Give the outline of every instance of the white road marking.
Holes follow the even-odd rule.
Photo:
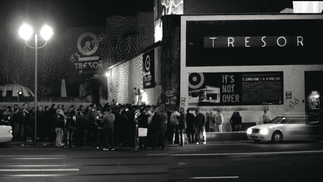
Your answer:
[[[3,175],[0,177],[51,177],[64,176],[68,176],[71,174],[15,174],[13,175]]]
[[[0,155],[0,158],[49,158],[47,157],[54,158],[65,158],[68,156],[66,155]]]
[[[18,165],[0,165],[0,167],[7,167],[11,168],[11,167],[26,168],[33,168],[48,167],[53,167],[57,168],[58,167],[62,167],[60,168],[71,166],[69,165],[22,165],[16,164]]]
[[[169,155],[177,157],[194,156],[225,156],[242,155],[273,155],[290,154],[306,154],[319,153],[323,153],[323,150],[313,150],[311,151],[291,151],[273,152],[257,152],[239,153],[206,153],[188,154],[171,154]],[[157,155],[156,153],[155,155]]]
[[[273,155],[292,154],[308,154],[319,153],[323,153],[323,150],[312,150],[310,151],[290,151],[272,152],[254,152],[236,153],[203,153],[185,154],[176,154],[162,153],[158,153],[146,154],[149,156],[168,156],[166,155],[177,157],[183,157],[188,156],[186,157],[195,156],[227,156],[246,155]]]
[[[238,176],[212,176],[210,177],[191,177],[191,179],[196,180],[206,180],[221,179],[237,179],[240,177]]]
[[[48,172],[72,172],[79,171],[79,169],[75,169],[77,168],[73,169],[0,169],[0,172],[45,172],[43,171]]]

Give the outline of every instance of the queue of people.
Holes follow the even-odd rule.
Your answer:
[[[56,147],[62,148],[82,147],[84,143],[93,144],[97,149],[110,150],[115,150],[115,146],[126,146],[144,150],[148,147],[155,149],[159,147],[164,150],[166,140],[173,144],[177,143],[182,146],[186,143],[202,143],[206,144],[206,132],[222,132],[223,115],[220,110],[215,110],[205,114],[198,108],[185,110],[181,107],[178,109],[168,110],[162,106],[132,105],[128,104],[124,105],[111,105],[107,104],[103,107],[92,104],[86,107],[82,105],[77,107],[73,105],[67,108],[59,104],[52,104],[51,107],[41,105],[37,107],[37,141],[44,142],[54,142]],[[16,103],[13,107],[0,107],[0,117],[8,120],[13,128],[14,141],[32,142],[34,138],[34,131],[35,127],[34,116],[34,108],[30,109],[27,104],[23,104],[20,108]],[[234,112],[230,120],[233,131],[237,131],[241,130],[241,117],[239,112]]]

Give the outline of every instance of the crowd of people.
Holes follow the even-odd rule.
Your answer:
[[[73,105],[67,108],[63,105],[59,104],[52,104],[51,107],[45,106],[38,106],[36,111],[37,127],[35,127],[35,113],[34,108],[29,108],[27,104],[22,104],[22,107],[15,104],[13,107],[9,106],[4,106],[0,107],[0,116],[3,120],[7,120],[13,128],[13,141],[33,142],[35,134],[35,128],[37,128],[37,141],[42,142],[55,142],[55,146],[59,148],[63,147],[66,148],[79,147],[83,146],[85,142],[96,146],[96,148],[106,150],[115,150],[115,146],[124,146],[133,147],[136,149],[147,149],[147,147],[164,149],[166,140],[182,146],[186,143],[206,143],[205,131],[222,131],[223,116],[219,110],[204,114],[199,108],[185,110],[182,108],[170,110],[162,106],[136,105],[111,105],[107,104],[104,106],[93,104],[86,106],[81,105],[77,106]],[[239,131],[239,126],[235,127]]]

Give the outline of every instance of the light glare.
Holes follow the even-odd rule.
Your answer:
[[[265,128],[260,130],[260,134],[265,135],[267,135],[269,131],[267,131],[269,130]]]
[[[41,35],[45,40],[49,40],[53,34],[53,32],[51,28],[49,26],[45,25],[41,30],[40,35],[41,33]]]
[[[32,27],[26,24],[23,24],[19,30],[19,34],[23,39],[28,40],[31,36],[33,32],[32,28],[30,28]]]

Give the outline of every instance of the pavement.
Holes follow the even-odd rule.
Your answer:
[[[211,133],[207,132],[206,135],[207,142],[226,142],[230,143],[231,142],[248,141],[248,139],[245,132],[241,131],[243,132],[231,132],[223,133],[213,132]],[[12,141],[11,142],[3,143],[0,144],[0,146],[4,146],[23,147],[36,147],[34,146],[41,147],[55,147],[55,143],[53,142],[36,142],[38,143],[32,142]],[[93,144],[89,144],[85,143],[84,146],[85,147],[97,147]],[[165,142],[166,145],[174,145],[167,142]]]

